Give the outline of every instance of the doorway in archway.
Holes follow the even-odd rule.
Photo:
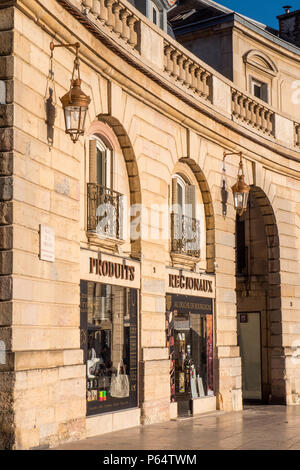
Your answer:
[[[264,193],[258,188],[252,187],[250,192],[247,212],[241,216],[237,216],[236,225],[236,265],[237,287],[237,320],[238,342],[242,359],[242,380],[243,398],[245,402],[264,403],[284,401],[284,371],[279,371],[275,361],[283,354],[282,345],[282,335],[279,262],[279,243],[276,222],[272,208]]]

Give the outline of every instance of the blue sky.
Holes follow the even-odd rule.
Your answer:
[[[263,23],[274,28],[278,29],[278,21],[276,18],[276,16],[284,13],[283,5],[292,5],[293,7],[291,11],[295,10],[300,9],[300,0],[295,0],[290,2],[283,0],[252,0],[248,1],[238,0],[213,0],[218,3]]]

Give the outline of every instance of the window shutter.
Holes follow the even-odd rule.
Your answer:
[[[185,202],[186,206],[185,208],[186,214],[188,217],[195,218],[196,216],[196,189],[195,185],[186,185],[185,192],[185,197],[186,201]]]
[[[173,178],[172,179],[172,204],[173,206],[178,203],[177,186],[177,178],[175,177]]]
[[[89,182],[92,183],[97,183],[97,143],[95,139],[93,139],[89,141]]]

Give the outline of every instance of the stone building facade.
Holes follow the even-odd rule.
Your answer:
[[[124,0],[3,0],[0,5],[0,247],[0,448],[25,449],[54,446],[60,443],[137,425],[166,421],[177,416],[179,402],[170,394],[170,353],[166,339],[166,312],[173,312],[175,299],[187,298],[190,310],[207,306],[213,322],[206,336],[214,339],[207,355],[206,372],[210,370],[206,396],[193,401],[193,413],[215,408],[228,411],[242,410],[243,387],[242,365],[247,368],[238,337],[253,312],[260,315],[259,345],[261,356],[261,400],[300,405],[300,276],[300,136],[299,89],[300,49],[234,18],[233,82],[200,59],[172,37]],[[117,411],[101,392],[102,403],[87,402],[95,372],[89,366],[96,356],[88,356],[87,345],[101,331],[111,346],[110,368],[117,369],[122,354],[130,380],[129,399]],[[50,41],[60,44],[80,43],[82,89],[91,97],[85,135],[74,145],[65,131],[63,112],[57,98],[68,91],[75,56],[71,48],[57,48],[50,63]],[[196,224],[197,250],[189,248],[174,237],[176,211],[169,209],[181,201],[180,190],[193,209],[188,218]],[[230,188],[237,179],[239,159],[235,154],[224,158],[224,152],[242,152],[246,181],[251,187],[248,210],[238,221]],[[107,225],[101,238],[95,233],[99,217],[96,204],[104,195],[118,211],[117,228]],[[44,226],[55,240],[54,259],[46,260],[41,256]],[[49,96],[57,110],[53,127],[47,122],[46,103]]]

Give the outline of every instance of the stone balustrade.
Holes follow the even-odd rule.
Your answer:
[[[296,146],[300,147],[300,123],[296,123],[294,124],[295,132],[295,144]]]
[[[116,0],[70,0],[73,5],[79,9],[102,30],[107,32],[109,36],[118,38],[131,48],[135,50],[144,60],[152,62],[154,67],[164,72],[169,80],[190,92],[196,97],[200,97],[213,105],[214,109],[240,122],[252,127],[257,132],[276,138],[283,133],[279,122],[289,120],[262,102],[232,87],[231,83],[194,56],[190,52],[170,38],[150,22],[128,2]],[[300,124],[289,121],[294,127],[294,143],[296,147],[300,148]],[[149,31],[153,31],[153,35],[149,35]]]
[[[232,113],[235,118],[246,123],[254,128],[259,130],[268,135],[274,135],[274,112],[269,109],[268,107],[263,105],[257,101],[249,97],[238,90],[232,89]]]
[[[165,40],[164,43],[164,71],[174,80],[178,82],[188,89],[189,89],[204,99],[211,100],[211,73],[209,72],[198,63],[192,60],[188,55],[188,50],[186,55]]]
[[[140,41],[138,35],[139,30],[138,26],[140,19],[121,2],[113,0],[81,0],[81,4],[83,11],[115,35],[120,38],[133,49],[137,48]]]

